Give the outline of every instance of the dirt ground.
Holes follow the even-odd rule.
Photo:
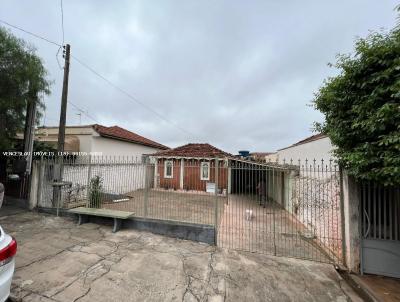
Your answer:
[[[15,272],[12,285],[12,298],[16,301],[97,301],[240,301],[350,301],[350,297],[358,299],[336,272],[332,265],[301,260],[228,250],[194,242],[165,237],[149,233],[126,229],[113,234],[110,226],[89,223],[79,226],[71,219],[30,212],[0,210],[0,223],[6,232],[14,236],[18,243]]]
[[[150,190],[147,194],[147,218],[173,220],[190,223],[214,225],[215,219],[215,203],[217,198],[219,208],[218,212],[221,217],[223,207],[227,200],[227,197],[210,195],[210,194],[178,192],[163,190]],[[104,203],[101,207],[110,209],[134,212],[136,217],[145,217],[145,193],[142,189],[136,191],[124,194],[128,200],[126,201]]]

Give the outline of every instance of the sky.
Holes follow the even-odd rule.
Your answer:
[[[107,126],[117,125],[171,147],[188,143],[206,142],[235,155],[239,149],[254,152],[267,152],[288,146],[312,134],[313,122],[323,120],[323,116],[310,106],[315,93],[327,77],[337,75],[337,71],[327,65],[334,62],[338,53],[351,53],[356,37],[365,37],[370,30],[391,29],[396,22],[395,1],[381,0],[290,1],[286,0],[239,1],[157,0],[145,1],[63,0],[64,42],[72,45],[70,53],[134,98],[129,97],[72,59],[70,69],[68,101],[79,107],[80,111],[68,103],[67,124],[73,125],[98,123]],[[61,0],[0,0],[0,19],[61,44],[63,43],[61,8]],[[60,110],[63,71],[59,64],[63,65],[63,59],[56,46],[0,23],[18,37],[34,45],[48,72],[48,79],[52,81],[51,95],[44,98],[47,109],[40,125],[58,125]]]

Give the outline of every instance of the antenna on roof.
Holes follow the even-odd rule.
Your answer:
[[[81,125],[82,113],[80,112],[75,114],[78,116],[79,116],[79,125]]]

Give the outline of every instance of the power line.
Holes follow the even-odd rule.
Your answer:
[[[0,22],[6,25],[19,30],[37,38],[45,41],[51,44],[55,45],[59,47],[63,46],[59,44],[58,43],[48,39],[44,37],[26,30],[17,26],[11,24],[5,21],[0,19]]]
[[[59,60],[58,56],[60,51],[62,47],[60,46],[57,51],[56,55],[56,59],[58,66],[60,70],[63,70],[63,68],[60,63]]]
[[[63,4],[63,0],[60,0],[61,17],[61,21],[62,35],[62,45],[66,44],[64,42],[64,19]]]
[[[162,115],[138,99],[125,90],[121,88],[102,75],[94,69],[75,56],[71,55],[74,60],[94,74],[106,82],[115,89],[119,91],[128,97],[128,99],[140,105],[157,116],[161,119],[170,124],[184,133],[194,138],[198,136],[193,134],[166,118]],[[59,47],[63,46],[55,42],[37,34],[33,33],[22,28],[11,24],[5,21],[0,19],[0,22],[33,36],[37,38]]]
[[[197,136],[189,132],[175,123],[166,118],[162,115],[141,101],[135,97],[125,90],[121,88],[99,73],[91,67],[85,63],[83,61],[72,55],[71,56],[72,58],[84,67],[100,78],[106,82],[111,86],[125,95],[132,101],[140,105],[145,108],[149,111],[156,115],[161,119],[172,125],[183,132],[190,136],[195,137]]]
[[[62,45],[66,44],[65,43],[64,38],[65,38],[64,31],[64,21],[63,4],[63,0],[60,0],[60,4],[61,20],[62,39]],[[60,51],[62,47],[60,46],[57,51],[56,56],[57,63],[61,71],[63,68],[60,63],[59,60],[58,56]]]

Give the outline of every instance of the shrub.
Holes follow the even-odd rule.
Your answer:
[[[351,175],[363,180],[371,180],[386,185],[395,185],[400,184],[400,29],[397,28],[388,32],[373,32],[364,39],[359,39],[355,42],[355,55],[339,56],[334,66],[339,69],[340,74],[326,80],[315,96],[314,106],[325,115],[325,123],[316,124],[316,130],[326,133],[337,148],[334,152],[340,163]]]
[[[100,176],[96,176],[92,178],[91,178],[90,182],[89,191],[89,207],[94,208],[100,208],[101,206],[102,188],[102,184],[103,180]]]

